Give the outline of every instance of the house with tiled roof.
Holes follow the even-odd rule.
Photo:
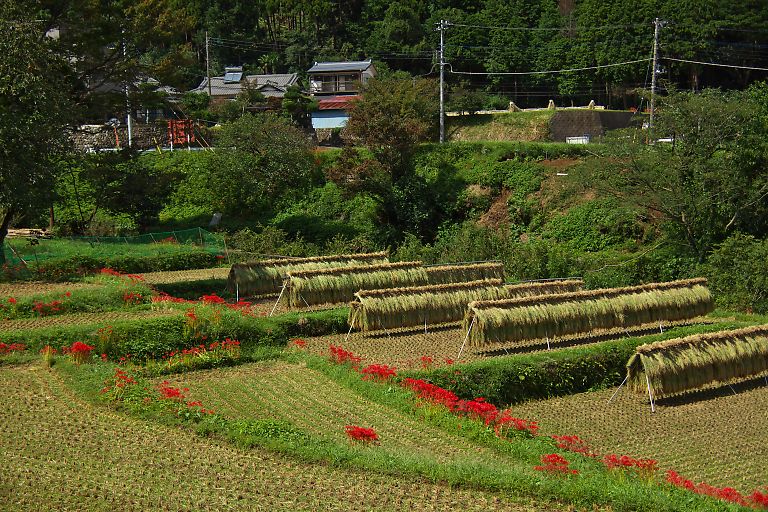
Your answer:
[[[312,113],[312,126],[316,129],[326,129],[341,128],[346,125],[348,118],[348,110],[351,104],[360,97],[361,88],[370,79],[376,76],[376,71],[371,59],[362,61],[326,62],[316,62],[307,72],[310,82],[310,93],[318,102],[318,110]]]
[[[189,92],[211,94],[211,105],[233,100],[247,87],[259,92],[267,98],[273,98],[282,99],[285,93],[289,87],[298,83],[298,77],[297,73],[283,74],[245,75],[241,67],[227,67],[223,76],[211,77],[209,90],[208,78],[206,76],[198,87]]]

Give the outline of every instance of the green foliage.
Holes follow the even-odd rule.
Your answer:
[[[764,233],[768,224],[768,211],[764,200],[768,185],[768,179],[763,171],[767,163],[766,136],[768,129],[764,105],[751,92],[725,93],[714,90],[707,90],[699,94],[677,93],[665,98],[654,136],[667,135],[675,137],[672,144],[645,145],[638,134],[618,134],[608,145],[610,157],[592,160],[590,186],[614,195],[624,202],[655,213],[665,221],[664,228],[671,240],[684,247],[701,262],[715,245],[737,230],[756,235]]]
[[[36,279],[52,281],[69,279],[98,271],[103,268],[109,268],[126,273],[138,273],[169,270],[181,270],[199,268],[206,268],[217,266],[220,262],[216,254],[196,248],[182,246],[178,248],[172,248],[167,251],[151,255],[134,255],[130,254],[107,256],[76,255],[63,258],[50,258],[33,267],[32,272]]]
[[[53,51],[52,40],[41,36],[45,31],[43,25],[35,19],[34,9],[25,9],[19,4],[5,1],[0,4],[0,19],[3,25],[0,35],[0,90],[0,145],[3,149],[0,161],[0,245],[5,238],[10,222],[15,216],[33,213],[50,205],[57,168],[51,164],[52,157],[63,150],[67,143],[65,128],[72,103],[67,95],[72,84],[65,59]],[[0,250],[0,264],[5,263],[5,255]]]
[[[710,256],[705,267],[707,275],[718,305],[726,308],[759,313],[768,313],[768,273],[765,262],[768,261],[768,240],[758,240],[749,235],[737,234],[730,237],[717,247]]]
[[[568,246],[591,252],[598,251],[611,246],[620,245],[627,241],[640,238],[641,232],[636,220],[637,213],[633,208],[623,206],[618,200],[593,200],[576,206],[563,215],[557,216],[544,225],[542,232],[543,236],[559,242],[565,242]]]
[[[224,214],[241,215],[245,212],[257,215],[273,211],[285,200],[299,196],[311,183],[314,171],[310,142],[305,135],[284,119],[270,114],[251,115],[247,114],[237,120],[224,125],[218,138],[220,150],[215,152],[209,176],[209,189],[214,198],[214,203]]]
[[[417,143],[428,140],[434,136],[437,125],[437,89],[434,81],[423,79],[406,80],[396,79],[371,79],[364,88],[362,100],[356,102],[350,112],[350,117],[346,128],[348,132],[370,150],[381,164],[390,170],[394,182],[407,173],[411,157],[416,148]]]

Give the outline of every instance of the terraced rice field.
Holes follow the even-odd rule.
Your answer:
[[[144,422],[82,401],[70,391],[55,373],[36,367],[4,367],[0,372],[0,401],[4,408],[0,421],[0,459],[4,464],[0,475],[0,504],[3,511],[74,510],[135,511],[156,510],[385,511],[408,510],[526,511],[559,510],[550,506],[476,490],[464,490],[422,481],[303,463],[259,449],[242,450],[177,429]]]
[[[56,283],[34,282],[19,282],[17,283],[6,283],[0,284],[0,299],[5,299],[8,297],[18,297],[38,294],[59,292],[64,293],[68,291],[90,289],[95,289],[105,286],[98,283]]]
[[[379,363],[392,365],[400,369],[408,369],[419,368],[422,364],[422,356],[431,358],[435,366],[446,364],[446,360],[463,363],[496,356],[531,353],[549,350],[546,339],[529,340],[525,342],[496,343],[478,347],[465,347],[458,358],[466,332],[462,330],[459,324],[443,324],[436,326],[428,326],[427,333],[422,329],[400,329],[370,333],[353,332],[348,336],[344,334],[307,338],[307,350],[318,355],[327,355],[329,344],[340,345],[362,357],[365,363]],[[612,339],[617,339],[630,335],[635,336],[658,333],[659,326],[653,325],[627,329],[604,331],[598,334],[583,336],[572,336],[549,340],[549,348],[553,349],[586,345]],[[674,325],[685,325],[690,322],[664,323],[665,330]],[[699,319],[696,323],[712,323],[710,319]]]
[[[30,318],[0,321],[0,332],[4,331],[24,329],[34,329],[75,325],[99,325],[120,320],[129,320],[153,318],[180,315],[183,311],[176,309],[158,309],[154,310],[132,311],[119,311],[93,312],[66,314],[35,318]]]
[[[168,284],[189,281],[220,279],[227,279],[230,269],[229,267],[219,267],[215,268],[198,269],[174,271],[164,271],[139,274],[147,284]]]
[[[488,449],[474,444],[461,437],[430,426],[415,418],[382,405],[363,400],[353,392],[321,374],[302,365],[270,361],[229,369],[223,369],[191,373],[170,380],[177,386],[190,388],[190,396],[221,414],[234,419],[256,419],[279,418],[313,434],[340,442],[347,442],[344,425],[356,425],[374,428],[381,438],[381,449],[402,455],[417,454],[443,462],[462,460],[475,463],[492,461],[503,465],[520,464]]]
[[[768,424],[766,420],[768,408],[768,381],[758,378],[747,383],[718,389],[694,393],[656,402],[656,413],[651,413],[648,397],[635,395],[623,387],[612,403],[608,403],[614,389],[531,402],[514,407],[514,414],[539,420],[543,434],[574,433],[587,439],[600,454],[613,453],[657,459],[662,469],[672,469],[697,482],[703,480],[715,486],[732,486],[745,493],[768,481]]]

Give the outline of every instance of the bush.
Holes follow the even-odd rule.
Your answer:
[[[191,248],[189,250],[153,255],[131,255],[96,257],[78,255],[65,258],[53,258],[43,261],[37,266],[33,268],[34,278],[42,280],[51,281],[64,280],[96,272],[103,268],[110,268],[125,273],[138,273],[215,267],[221,262],[217,254]]]
[[[768,268],[765,263],[768,259],[768,240],[760,240],[748,235],[737,234],[730,237],[716,248],[710,256],[704,269],[718,306],[749,312],[762,313],[768,312]]]

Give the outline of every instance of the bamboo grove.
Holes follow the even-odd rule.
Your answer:
[[[586,333],[596,330],[631,327],[666,321],[686,320],[707,314],[713,309],[713,301],[704,279],[692,279],[663,283],[655,283],[630,287],[583,291],[525,298],[490,301],[477,301],[470,304],[464,322],[464,329],[469,331],[468,342],[471,346],[479,346],[495,342],[511,342],[549,338]]]
[[[289,271],[297,271],[336,268],[346,266],[355,266],[381,264],[388,261],[387,252],[378,252],[376,253],[352,254],[290,259],[274,259],[234,264],[229,272],[227,287],[229,291],[234,293],[237,289],[241,295],[258,295],[279,293],[283,285],[283,280]]]
[[[627,364],[627,381],[630,388],[639,393],[646,393],[649,385],[655,397],[662,397],[693,390],[714,384],[721,384],[758,375],[768,370],[768,324],[736,330],[696,335],[639,346]]]
[[[492,300],[531,296],[580,290],[583,285],[582,281],[577,280],[555,281],[509,285],[503,285],[501,279],[488,279],[459,283],[376,290],[363,290],[355,294],[356,301],[352,302],[348,321],[351,327],[361,331],[366,331],[462,321],[469,303],[480,300]]]

